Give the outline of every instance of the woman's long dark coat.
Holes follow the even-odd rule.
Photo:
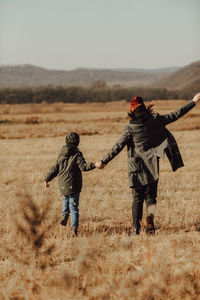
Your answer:
[[[175,111],[165,115],[161,115],[157,113],[153,114],[148,112],[137,114],[130,122],[130,124],[126,125],[123,133],[119,139],[108,153],[103,157],[102,161],[105,165],[110,161],[127,145],[129,185],[132,188],[140,187],[158,180],[159,174],[159,158],[163,158],[165,153],[170,161],[173,172],[184,165],[175,139],[171,133],[166,129],[166,125],[177,120],[189,111],[195,106],[195,102],[191,100]]]

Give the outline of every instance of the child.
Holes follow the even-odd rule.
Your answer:
[[[62,213],[61,225],[66,226],[68,219],[70,213],[71,220],[71,228],[76,236],[78,232],[79,218],[79,196],[81,191],[82,185],[82,175],[81,171],[89,171],[95,168],[95,164],[92,162],[87,164],[84,158],[78,147],[80,140],[80,138],[78,134],[74,132],[70,132],[66,137],[65,141],[66,143],[61,150],[60,154],[59,154],[55,165],[51,169],[46,176],[45,181],[45,186],[49,187],[48,181],[50,181],[58,175],[59,175],[58,181],[61,193],[63,194]]]

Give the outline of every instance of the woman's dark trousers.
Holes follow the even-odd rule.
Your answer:
[[[154,215],[156,206],[157,190],[158,185],[158,181],[154,182],[146,185],[141,187],[142,188],[136,188],[132,189],[133,197],[132,211],[133,223],[134,233],[139,234],[141,226],[142,217],[143,213],[143,204],[145,199],[147,211],[147,220],[149,219],[148,218],[153,220]]]

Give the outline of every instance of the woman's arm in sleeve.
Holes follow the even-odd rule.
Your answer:
[[[118,140],[113,146],[107,154],[103,157],[102,162],[103,164],[107,164],[110,161],[116,156],[120,153],[127,143],[130,138],[130,134],[127,127],[126,126],[124,132]]]
[[[183,116],[188,112],[197,104],[194,103],[196,102],[192,100],[188,101],[188,102],[178,109],[168,114],[162,115],[160,115],[161,122],[165,125],[169,124],[176,121],[177,120]]]

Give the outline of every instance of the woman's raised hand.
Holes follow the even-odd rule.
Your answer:
[[[200,99],[200,93],[198,93],[193,97],[193,100],[196,104]]]

